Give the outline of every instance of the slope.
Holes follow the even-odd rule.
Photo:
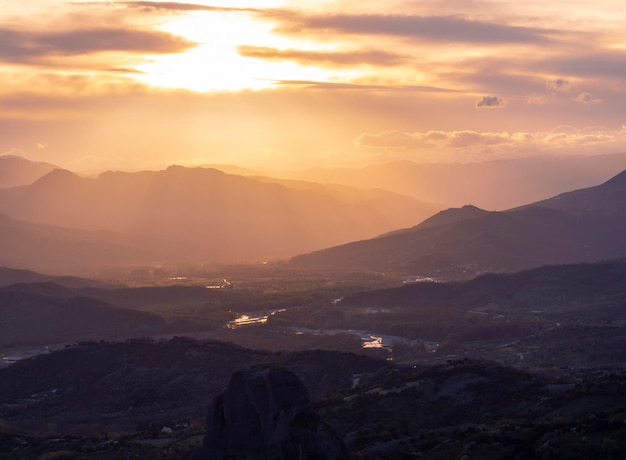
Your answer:
[[[0,265],[30,269],[53,273],[75,273],[87,270],[151,263],[156,260],[161,260],[167,256],[155,249],[159,246],[151,243],[149,238],[141,238],[113,232],[77,230],[15,220],[0,213]],[[32,281],[28,279],[18,279],[18,281]]]
[[[0,346],[14,346],[24,344],[46,344],[91,339],[137,336],[162,332],[165,328],[166,323],[161,317],[147,313],[124,309],[80,294],[79,292],[50,283],[37,283],[33,284],[16,284],[11,286],[0,288]]]
[[[0,287],[6,286],[19,283],[29,283],[52,282],[65,287],[72,288],[95,287],[104,287],[106,284],[99,281],[73,276],[56,276],[43,274],[28,270],[15,269],[7,267],[0,267]]]
[[[43,162],[34,162],[18,156],[10,155],[0,155],[0,188],[7,188],[30,184],[56,168],[55,165]]]
[[[591,261],[626,255],[626,241],[623,236],[626,232],[626,174],[623,173],[599,186],[567,193],[542,202],[504,212],[485,212],[472,207],[444,211],[415,227],[373,239],[356,242],[292,258],[292,263],[299,265],[313,265],[369,268],[375,270],[395,270],[418,274],[444,277],[471,276],[485,272],[513,271],[542,265]]]
[[[253,261],[290,256],[297,253],[367,237],[407,225],[430,215],[433,209],[412,199],[385,192],[376,192],[377,199],[369,200],[373,192],[322,190],[317,187],[292,187],[239,176],[229,175],[217,170],[174,166],[162,171],[148,171],[137,173],[107,172],[94,179],[81,178],[67,171],[56,170],[30,185],[0,191],[0,210],[15,219],[85,230],[102,230],[148,236],[161,241],[161,248],[176,254],[180,261],[208,262],[215,261]],[[393,200],[399,200],[400,206],[392,206]]]

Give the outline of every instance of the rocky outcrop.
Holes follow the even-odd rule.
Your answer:
[[[234,372],[224,393],[217,397],[207,416],[207,431],[203,446],[192,456],[193,460],[291,460],[337,460],[350,459],[343,443],[331,427],[324,423],[312,409],[308,390],[295,374],[283,368],[251,367]]]

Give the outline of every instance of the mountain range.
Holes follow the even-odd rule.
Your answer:
[[[226,174],[214,169],[173,166],[162,171],[126,172],[106,172],[95,178],[85,178],[65,170],[54,170],[32,184],[0,190],[0,213],[4,214],[2,229],[4,241],[8,241],[6,234],[14,239],[9,252],[0,254],[0,263],[23,268],[49,268],[51,258],[59,265],[162,263],[172,261],[186,262],[255,261],[279,258],[368,237],[422,220],[434,212],[435,208],[408,197],[380,190],[362,191],[346,187],[332,187],[300,182],[278,183],[269,179],[258,179]]]
[[[469,277],[486,272],[514,271],[542,265],[594,261],[626,255],[626,170],[603,184],[558,195],[553,198],[503,212],[490,212],[471,206],[443,211],[414,227],[367,240],[359,241],[295,257],[290,261],[296,265],[353,268],[357,267],[383,271],[391,270],[426,276],[456,277],[461,276]]]
[[[626,154],[564,159],[542,157],[461,165],[418,165],[411,163],[388,164],[356,170],[334,171],[334,179],[359,185],[379,185],[414,194],[426,186],[425,195],[439,202],[445,201],[443,192],[458,194],[472,204],[435,213],[436,207],[395,192],[256,175],[232,175],[216,169],[173,166],[161,171],[123,172],[110,171],[93,178],[81,177],[67,170],[55,169],[29,184],[0,189],[0,234],[2,238],[1,265],[58,273],[163,264],[255,262],[280,259],[318,251],[292,260],[297,264],[363,268],[445,276],[470,276],[487,271],[510,271],[551,263],[581,262],[623,255],[623,243],[620,233],[624,226],[624,183],[623,174],[601,186],[581,189],[500,212],[481,210],[471,198],[486,195],[510,204],[523,196],[543,195],[552,187],[561,189],[603,174],[626,161]],[[24,159],[4,156],[0,167],[18,164],[14,171],[44,167]]]
[[[324,183],[342,184],[359,188],[379,188],[411,196],[423,201],[436,204],[441,208],[458,207],[469,204],[490,210],[503,210],[545,199],[560,193],[591,186],[603,182],[626,168],[626,153],[589,156],[540,156],[524,158],[462,163],[439,163],[421,164],[408,161],[402,161],[358,168],[320,168],[303,171],[275,172],[275,176]]]

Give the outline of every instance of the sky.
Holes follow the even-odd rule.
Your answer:
[[[403,160],[418,162],[467,162],[538,155],[585,155],[626,152],[626,3],[622,0],[482,1],[323,0],[109,1],[0,0],[0,155],[17,155],[78,171],[157,169],[170,165],[233,164],[251,168],[296,169],[315,167],[353,167]]]

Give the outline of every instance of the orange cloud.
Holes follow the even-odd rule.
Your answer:
[[[417,132],[387,131],[377,134],[362,134],[354,140],[355,146],[396,151],[417,151],[421,150],[442,151],[448,153],[456,151],[456,155],[471,156],[472,154],[495,153],[499,156],[516,155],[523,153],[538,153],[553,152],[565,149],[605,146],[623,149],[626,145],[626,134],[622,131],[612,131],[602,127],[594,127],[579,129],[568,127],[560,127],[550,132],[539,132],[535,133],[521,132],[482,132],[469,130],[457,131],[435,131]]]
[[[388,14],[350,15],[342,14],[322,16],[308,16],[291,12],[265,12],[264,16],[282,21],[279,31],[285,33],[303,33],[301,31],[327,33],[331,31],[344,34],[377,35],[395,36],[433,41],[473,44],[547,43],[551,41],[550,35],[556,35],[558,31],[529,27],[511,26],[499,23],[485,22],[450,16],[392,15]]]
[[[237,47],[239,54],[246,57],[250,57],[268,60],[289,60],[297,62],[304,65],[318,65],[325,66],[330,65],[334,67],[341,66],[367,65],[374,66],[389,66],[409,63],[413,58],[380,50],[369,50],[365,51],[359,50],[340,52],[312,51],[288,49],[284,50],[268,47],[264,47],[245,45]]]
[[[194,47],[196,44],[168,33],[150,30],[135,30],[128,28],[101,28],[79,29],[50,32],[28,32],[4,28],[0,30],[0,59],[7,62],[30,63],[39,63],[42,58],[54,56],[72,56],[113,51],[117,52],[161,54],[178,53]]]

